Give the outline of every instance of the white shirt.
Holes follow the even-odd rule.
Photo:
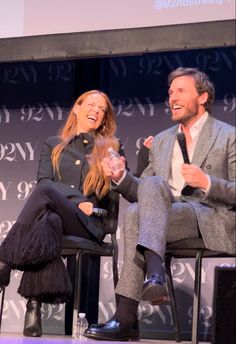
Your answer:
[[[182,153],[177,138],[174,145],[173,155],[172,157],[171,168],[171,172],[170,177],[168,182],[171,188],[172,192],[174,196],[178,197],[181,195],[181,191],[184,187],[185,183],[183,176],[181,172],[181,166],[184,162]],[[192,138],[191,144],[187,147],[189,160],[192,161],[193,156],[199,135],[208,117],[208,112],[204,112],[206,113],[204,115],[200,117],[200,119],[191,126],[190,130],[191,140]],[[178,132],[181,132],[181,125],[180,123],[178,130]],[[204,192],[207,192],[209,188],[208,186],[208,189]]]

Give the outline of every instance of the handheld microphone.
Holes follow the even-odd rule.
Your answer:
[[[177,132],[177,138],[183,157],[184,163],[186,164],[190,164],[190,163],[187,150],[186,141],[186,140],[185,136],[183,132],[179,132],[178,134]]]
[[[185,165],[186,164],[190,164],[190,161],[188,155],[186,143],[186,139],[184,134],[183,132],[179,132],[178,134],[177,132],[177,138],[183,157]],[[194,192],[196,188],[194,188],[189,185],[184,185],[186,186],[182,189],[181,194],[185,196],[191,196]]]
[[[98,217],[106,217],[108,213],[108,211],[104,209],[100,208],[93,208],[93,215],[97,216]]]

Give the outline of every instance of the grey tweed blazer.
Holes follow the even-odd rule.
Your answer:
[[[190,196],[182,196],[182,200],[191,203],[195,210],[201,234],[206,245],[209,249],[233,253],[236,251],[236,233],[235,224],[236,214],[235,210],[236,202],[236,158],[235,135],[235,127],[215,119],[209,116],[199,136],[192,161],[192,163],[200,167],[206,173],[210,176],[211,182],[211,186],[208,194],[206,196],[199,188]],[[168,182],[171,169],[171,162],[178,126],[175,126],[162,132],[155,137],[154,142],[149,155],[149,164],[142,174],[141,178],[145,178],[145,176],[160,176]],[[122,194],[128,201],[133,202],[137,201],[137,188],[140,180],[127,171],[124,180],[117,186],[112,185],[115,190]],[[184,227],[188,223],[183,223]]]

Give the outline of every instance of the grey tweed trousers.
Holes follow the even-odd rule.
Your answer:
[[[175,200],[171,192],[169,185],[160,177],[156,176],[142,178],[138,188],[138,203],[134,203],[129,206],[124,217],[124,259],[120,278],[116,290],[117,294],[133,299],[139,302],[141,297],[141,291],[145,276],[145,263],[144,258],[139,249],[140,247],[150,249],[164,259],[166,243],[174,242],[182,239],[189,238],[199,237],[199,233],[196,216],[193,206],[189,203]]]

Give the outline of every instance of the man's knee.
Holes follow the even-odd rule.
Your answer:
[[[125,227],[129,226],[128,227],[137,223],[138,209],[138,204],[136,203],[132,203],[127,209],[124,216],[124,225]]]
[[[165,190],[169,188],[168,184],[162,177],[158,176],[151,176],[149,177],[144,177],[141,181],[138,188],[138,193],[141,194],[145,192],[157,190]]]

